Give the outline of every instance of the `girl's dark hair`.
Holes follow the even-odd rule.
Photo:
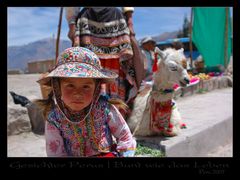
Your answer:
[[[53,92],[52,89],[48,95],[48,98],[46,99],[37,99],[32,102],[34,103],[42,110],[44,118],[47,119],[48,114],[53,106],[53,102],[54,103],[52,98],[53,96]]]

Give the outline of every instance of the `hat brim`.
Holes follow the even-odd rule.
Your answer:
[[[71,63],[67,63],[60,65],[53,70],[46,76],[42,78],[37,81],[39,84],[51,86],[51,78],[55,78],[53,77],[60,78],[88,78],[101,79],[105,82],[110,82],[114,80],[114,79],[118,77],[118,74],[109,70],[103,69],[99,69],[89,64],[85,63],[82,63],[75,62]]]

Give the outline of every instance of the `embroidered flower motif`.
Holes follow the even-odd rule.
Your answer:
[[[47,126],[47,130],[55,130],[55,129],[54,125],[48,124]]]
[[[112,133],[116,133],[118,129],[117,127],[112,127],[111,129]]]
[[[52,152],[56,154],[57,151],[60,145],[60,141],[58,140],[54,140],[56,141],[51,141],[49,144],[49,148]]]

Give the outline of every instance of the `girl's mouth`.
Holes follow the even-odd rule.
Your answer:
[[[79,101],[75,101],[71,103],[78,104],[82,104],[84,102]]]

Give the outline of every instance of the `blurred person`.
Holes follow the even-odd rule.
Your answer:
[[[152,70],[154,62],[155,56],[155,54],[154,54],[156,42],[149,36],[142,39],[141,43],[142,51],[142,52],[144,55],[144,64],[145,76],[144,81],[152,81],[153,70]]]

